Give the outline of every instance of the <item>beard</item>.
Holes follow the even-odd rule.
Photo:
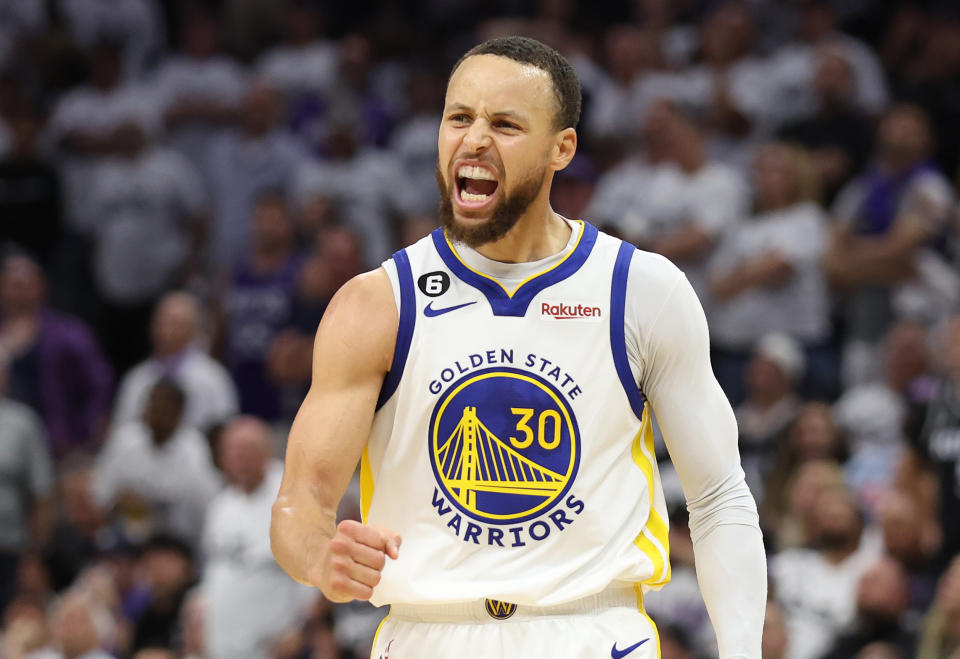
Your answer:
[[[521,180],[512,193],[504,195],[500,202],[493,208],[489,219],[475,226],[466,226],[458,222],[454,215],[452,196],[457,192],[453,180],[448,186],[444,180],[438,163],[436,171],[436,178],[441,198],[439,209],[441,223],[450,239],[474,248],[499,240],[509,232],[540,193],[547,173],[545,166],[531,176]]]

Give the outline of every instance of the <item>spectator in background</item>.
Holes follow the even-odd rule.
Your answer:
[[[929,512],[920,510],[915,500],[901,492],[893,490],[886,494],[879,508],[879,521],[882,529],[885,552],[900,564],[905,571],[908,579],[907,615],[915,621],[929,608],[935,595],[936,583],[941,571],[935,560],[939,538],[939,525],[931,522]]]
[[[941,334],[937,354],[941,355],[943,371],[934,394],[921,417],[923,421],[918,431],[909,437],[909,449],[904,456],[898,476],[899,487],[915,498],[921,511],[939,518],[942,535],[940,561],[943,566],[960,552],[960,486],[960,392],[960,316],[950,321]]]
[[[325,160],[305,162],[297,172],[293,192],[296,204],[302,209],[320,195],[335,205],[342,222],[364,237],[364,261],[368,268],[385,260],[394,251],[395,228],[404,216],[412,214],[419,208],[420,200],[415,197],[417,190],[405,184],[406,173],[401,162],[392,154],[384,150],[364,147],[361,142],[361,126],[354,115],[331,117],[326,126],[327,133],[324,143]]]
[[[202,588],[198,586],[189,592],[181,608],[181,619],[179,624],[181,641],[180,648],[182,652],[181,659],[204,659],[208,656],[205,637],[206,631],[206,603]]]
[[[113,655],[109,654],[106,650],[111,632],[108,613],[91,598],[82,592],[71,590],[61,596],[54,604],[50,615],[53,640],[53,647],[36,653],[41,659],[113,659]]]
[[[183,389],[186,399],[183,423],[204,433],[236,414],[238,407],[236,387],[225,368],[202,349],[202,313],[199,301],[189,293],[176,291],[167,294],[159,301],[154,309],[150,335],[153,347],[153,356],[131,369],[122,380],[117,394],[112,421],[116,427],[141,417],[150,390],[159,379],[168,378],[174,381]]]
[[[847,459],[846,441],[835,422],[830,406],[820,402],[804,403],[786,434],[774,447],[771,467],[757,493],[761,506],[764,529],[769,529],[778,547],[799,546],[807,541],[807,515],[801,512],[808,507],[823,484],[844,482],[844,475],[839,466]]]
[[[684,271],[698,295],[709,319],[711,313],[711,303],[707,282],[707,263],[722,233],[731,229],[744,214],[747,203],[747,188],[740,174],[730,166],[711,160],[706,151],[702,129],[690,115],[669,101],[659,101],[651,106],[644,120],[644,134],[648,145],[659,143],[654,149],[662,157],[649,178],[648,185],[613,223],[622,235],[642,248],[664,255]]]
[[[770,83],[767,63],[754,54],[756,31],[755,18],[750,3],[739,0],[726,0],[710,8],[700,23],[700,60],[676,75],[674,90],[666,85],[663,94],[697,110],[703,116],[711,138],[709,149],[712,157],[731,164],[742,166],[748,164],[750,140],[764,132],[775,109],[769,91]]]
[[[857,614],[854,626],[839,637],[824,659],[849,659],[871,644],[881,643],[893,646],[898,657],[911,657],[915,647],[915,632],[907,627],[904,618],[909,602],[909,584],[908,577],[902,566],[892,558],[883,556],[861,576],[857,588],[856,604]]]
[[[181,423],[185,400],[183,392],[173,381],[161,379],[151,389],[142,418],[117,427],[112,432],[98,461],[94,476],[94,496],[98,505],[118,514],[127,538],[134,542],[142,541],[148,534],[161,532],[172,534],[194,546],[199,544],[207,505],[220,486],[220,478],[214,466],[207,441],[196,429]]]
[[[310,104],[322,105],[336,81],[339,58],[336,43],[323,39],[323,16],[319,7],[311,1],[296,0],[287,4],[285,20],[285,37],[282,43],[270,49],[260,57],[255,67],[257,77],[286,95],[288,103],[295,108]]]
[[[862,41],[840,31],[837,12],[828,0],[805,0],[800,9],[798,39],[783,46],[771,56],[770,75],[773,86],[771,90],[772,97],[778,100],[778,113],[783,118],[806,118],[816,113],[815,78],[817,74],[817,50],[825,46],[837,48],[851,65],[854,81],[853,103],[858,110],[868,115],[877,116],[886,108],[889,99],[884,71],[876,54]]]
[[[168,144],[187,156],[195,166],[202,167],[205,155],[212,141],[236,121],[246,85],[246,76],[236,61],[220,50],[220,25],[217,17],[209,11],[192,6],[187,11],[180,26],[181,52],[167,58],[154,74],[154,83],[168,133]]]
[[[769,600],[767,604],[761,647],[762,659],[786,659],[789,640],[786,622],[783,608],[774,600]]]
[[[272,504],[280,485],[283,466],[274,456],[274,441],[266,424],[253,417],[241,417],[229,423],[222,432],[218,447],[219,457],[228,485],[211,503],[204,533],[203,589],[206,606],[206,648],[209,659],[270,659],[272,643],[301,617],[304,608],[318,595],[316,591],[296,583],[278,567],[271,553],[269,532]]]
[[[295,385],[300,399],[309,385],[312,368],[312,352],[315,335],[321,319],[334,295],[347,281],[363,271],[362,244],[356,233],[345,227],[334,226],[326,228],[319,233],[312,253],[305,262],[299,278],[288,325],[274,339],[269,349],[268,367],[271,379],[279,385]]]
[[[911,389],[927,389],[926,385],[920,380],[926,372],[926,330],[921,324],[908,320],[899,320],[892,326],[883,341],[883,363],[882,378],[848,388],[834,405],[835,418],[849,439],[851,458],[845,467],[850,485],[857,491],[862,502],[872,513],[893,484],[904,445],[904,427],[908,414],[908,405],[916,395]]]
[[[130,79],[138,78],[152,65],[161,48],[164,31],[160,9],[156,0],[54,0],[58,10],[69,28],[75,44],[85,50],[103,39],[110,39],[122,45],[122,63],[125,76]]]
[[[350,33],[339,40],[337,55],[337,75],[327,97],[328,108],[324,116],[336,121],[346,117],[354,118],[359,127],[359,138],[362,145],[383,147],[397,116],[396,103],[402,103],[403,93],[402,86],[395,89],[384,89],[384,79],[380,75],[384,70],[377,67],[374,45],[368,37],[358,33]]]
[[[49,541],[44,548],[43,559],[50,572],[52,585],[55,590],[60,591],[70,586],[85,567],[93,563],[100,553],[111,549],[116,539],[106,526],[104,512],[96,505],[93,495],[93,463],[89,458],[76,457],[61,465],[58,478],[57,507],[60,513],[55,521]]]
[[[303,257],[295,251],[293,223],[285,200],[279,193],[271,192],[260,196],[254,208],[252,219],[252,243],[243,260],[232,272],[226,289],[220,298],[223,307],[220,311],[218,333],[225,357],[225,361],[237,387],[241,412],[273,421],[279,419],[285,412],[280,390],[269,376],[267,365],[271,343],[279,331],[290,322],[294,295],[303,264]]]
[[[601,76],[594,88],[582,130],[591,140],[616,140],[631,141],[637,137],[637,129],[642,121],[645,102],[640,93],[646,74],[665,67],[658,37],[650,31],[631,25],[614,25],[606,29],[603,40],[603,51],[606,75]]]
[[[773,457],[780,441],[801,410],[801,401],[794,390],[804,371],[804,360],[802,350],[798,343],[786,334],[770,334],[759,340],[746,370],[746,387],[747,395],[745,401],[735,409],[739,431],[739,440],[742,463],[751,492],[759,499],[763,500],[763,484],[772,467]]]
[[[0,653],[7,659],[20,659],[42,657],[37,651],[43,652],[43,648],[49,644],[49,629],[43,607],[38,603],[28,598],[20,597],[11,602],[3,612],[3,626],[0,635]]]
[[[9,150],[0,155],[0,216],[3,220],[0,230],[0,243],[12,242],[27,251],[47,269],[54,265],[54,257],[61,235],[61,193],[59,177],[55,169],[41,157],[38,151],[38,140],[42,127],[42,122],[23,85],[10,75],[0,76],[0,134],[6,124],[9,132]]]
[[[869,116],[855,106],[856,83],[853,70],[842,48],[835,46],[824,46],[817,49],[816,75],[813,82],[817,98],[817,111],[814,115],[783,126],[779,132],[779,138],[787,142],[793,142],[807,149],[814,161],[826,202],[831,202],[841,187],[864,167],[869,153],[872,135]]]
[[[832,487],[817,494],[812,511],[812,548],[786,550],[772,557],[771,572],[773,591],[786,612],[790,640],[788,654],[789,659],[817,659],[831,648],[840,634],[855,619],[857,586],[861,578],[880,555],[880,544],[871,532],[865,532],[864,523],[852,494],[843,487]]]
[[[53,456],[58,459],[75,449],[96,450],[104,433],[112,392],[112,374],[91,332],[80,320],[48,309],[45,304],[46,284],[43,274],[35,261],[22,254],[8,255],[0,265],[0,349],[8,362],[7,396],[31,406],[43,418]]]
[[[960,659],[960,556],[956,556],[941,579],[933,606],[926,618],[921,640],[916,655],[917,659]]]
[[[891,59],[903,58],[900,62],[890,61],[888,69],[892,77],[896,96],[902,99],[908,99],[924,108],[937,128],[937,138],[933,151],[938,161],[949,168],[956,164],[960,151],[960,130],[955,119],[960,111],[960,50],[957,46],[960,41],[960,17],[950,2],[931,6],[928,11],[917,16],[916,7],[904,6],[897,18],[891,23],[884,49],[892,45]],[[903,31],[910,33],[910,39],[902,40]]]
[[[435,173],[438,159],[437,142],[437,133],[441,118],[436,108],[442,107],[443,91],[443,79],[436,71],[413,71],[407,81],[406,94],[406,115],[391,133],[389,148],[401,162],[400,166],[406,174],[407,181],[404,185],[410,187],[411,206],[405,210],[410,214],[434,216],[440,200]]]
[[[250,222],[258,198],[268,191],[284,191],[288,189],[298,168],[304,157],[304,151],[296,140],[279,126],[282,113],[282,99],[276,90],[260,82],[255,82],[249,87],[242,104],[240,118],[240,131],[220,136],[212,143],[205,159],[204,171],[212,197],[214,217],[210,239],[210,253],[213,265],[218,270],[228,270],[234,267],[250,248],[251,227]]]
[[[84,222],[94,219],[83,212],[92,166],[105,158],[123,151],[125,143],[123,135],[118,133],[118,129],[129,124],[136,124],[147,135],[156,135],[160,126],[160,116],[153,91],[140,82],[123,82],[121,72],[120,49],[116,42],[101,41],[88,53],[89,82],[66,93],[56,101],[47,129],[47,140],[59,150],[65,193],[65,207],[70,228],[84,235],[91,227]]]
[[[13,595],[22,552],[31,548],[38,549],[47,541],[52,521],[53,472],[49,456],[47,442],[41,421],[30,408],[3,395],[7,365],[0,361],[0,613]]]
[[[759,150],[754,163],[754,216],[728,232],[718,246],[710,265],[710,287],[713,303],[711,334],[715,348],[714,367],[721,385],[734,402],[742,400],[743,371],[750,347],[764,335],[782,331],[800,341],[805,350],[810,380],[818,385],[817,391],[829,390],[831,359],[820,354],[831,333],[828,296],[819,261],[826,247],[827,234],[826,217],[817,203],[818,193],[816,175],[808,155],[801,150],[784,144],[772,143]]]
[[[191,587],[194,583],[196,569],[192,551],[188,545],[173,536],[159,535],[152,538],[146,545],[139,560],[138,570],[143,576],[149,591],[149,604],[134,622],[132,650],[137,651],[146,648],[170,648],[175,647],[181,608]]]
[[[100,336],[117,372],[124,372],[149,353],[148,330],[152,308],[163,292],[183,283],[200,272],[209,219],[207,199],[199,174],[185,157],[173,150],[149,143],[147,135],[137,126],[130,124],[118,130],[115,136],[123,146],[116,157],[97,166],[92,174],[86,194],[89,219],[86,223],[92,230],[94,276],[98,293],[102,302]]]
[[[946,310],[955,306],[960,282],[950,268],[944,252],[949,228],[947,222],[954,198],[950,183],[929,159],[933,135],[926,115],[915,106],[899,105],[892,108],[883,118],[878,129],[874,164],[840,191],[832,212],[836,223],[824,263],[828,278],[837,291],[844,294],[843,309],[846,331],[844,375],[848,384],[861,382],[875,376],[876,347],[892,322],[895,312],[932,321],[942,319]]]

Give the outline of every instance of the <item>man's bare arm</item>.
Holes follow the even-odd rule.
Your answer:
[[[330,600],[369,599],[387,557],[396,558],[400,539],[389,530],[349,521],[336,525],[336,511],[368,440],[380,388],[391,363],[398,326],[398,313],[389,280],[382,268],[352,279],[337,293],[323,317],[314,342],[312,385],[293,423],[287,446],[284,477],[272,513],[271,544],[276,561],[297,581],[320,588]]]

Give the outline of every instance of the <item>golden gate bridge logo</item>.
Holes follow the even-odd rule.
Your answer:
[[[453,387],[439,405],[432,425],[432,454],[435,473],[451,499],[466,513],[492,522],[515,521],[546,508],[565,492],[573,477],[578,459],[575,423],[564,401],[545,383],[527,374],[498,370],[494,372],[476,375]],[[501,432],[499,436],[484,423],[479,414],[485,414]],[[441,423],[446,416],[450,423]]]

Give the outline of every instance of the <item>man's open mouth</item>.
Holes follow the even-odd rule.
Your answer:
[[[484,205],[495,193],[499,185],[494,174],[486,168],[473,165],[461,165],[456,172],[456,195],[461,205],[467,207],[479,207]]]

